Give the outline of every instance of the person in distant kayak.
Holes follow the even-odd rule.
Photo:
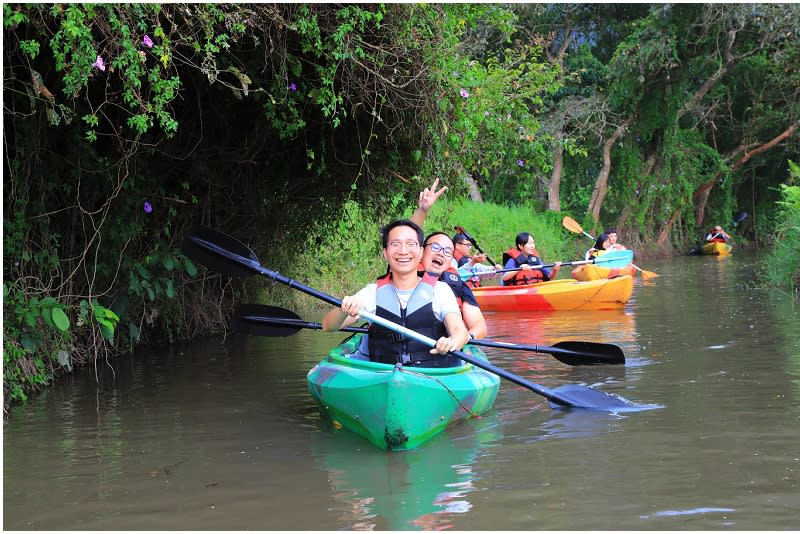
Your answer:
[[[608,227],[604,232],[608,237],[609,241],[609,245],[605,250],[609,251],[622,250],[626,250],[625,246],[617,242],[618,236],[615,227]]]
[[[592,248],[588,249],[585,255],[585,260],[591,260],[602,255],[604,253],[609,250],[610,242],[610,237],[605,233],[601,233],[597,238],[595,243]]]
[[[533,236],[527,232],[522,232],[516,235],[515,247],[503,252],[504,269],[521,269],[516,271],[507,272],[502,275],[501,285],[526,285],[555,279],[562,263],[557,261],[552,268],[536,267],[544,264],[536,248]]]
[[[368,330],[369,355],[371,360],[389,364],[400,363],[407,366],[440,367],[460,366],[462,360],[447,354],[454,350],[460,350],[470,339],[453,292],[447,284],[438,281],[436,275],[424,273],[419,277],[417,269],[422,257],[423,232],[421,228],[410,220],[396,220],[383,228],[381,235],[384,256],[389,266],[389,273],[374,283],[367,285],[354,295],[344,296],[339,307],[328,312],[321,323],[324,331],[332,332],[356,322],[362,309],[406,327],[435,340],[436,344],[432,349],[420,342],[404,336],[372,322]]]
[[[425,272],[437,275],[439,280],[449,285],[453,292],[461,309],[462,317],[467,328],[470,339],[481,339],[487,336],[487,324],[469,285],[463,281],[457,270],[453,268],[450,261],[454,253],[454,244],[448,235],[442,232],[433,232],[427,236],[423,244],[423,250],[421,266],[424,268]]]
[[[718,224],[711,229],[705,237],[705,242],[714,242],[725,243],[731,239],[730,235],[725,232]]]

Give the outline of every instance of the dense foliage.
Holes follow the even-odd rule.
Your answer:
[[[557,225],[559,209],[580,219],[590,231],[613,222],[629,246],[658,241],[671,251],[693,240],[707,218],[725,222],[740,208],[753,213],[741,235],[764,239],[783,223],[772,215],[789,158],[797,159],[800,79],[796,5],[746,4],[593,5],[583,4],[3,4],[4,184],[4,390],[6,402],[19,400],[77,364],[96,362],[136,346],[223,332],[235,300],[259,299],[298,305],[296,292],[257,281],[235,282],[200,269],[178,251],[179,239],[197,222],[219,228],[270,254],[261,260],[286,274],[341,294],[345,271],[369,277],[380,262],[370,239],[379,225],[412,209],[417,193],[437,175],[450,187],[447,200],[432,218],[432,226],[448,227],[466,216],[491,252],[523,229],[534,231],[549,260],[566,253]],[[467,193],[497,206],[460,202]]]
[[[800,185],[780,184],[782,200],[778,201],[778,209],[776,214],[775,237],[774,247],[769,256],[766,266],[764,279],[769,285],[782,288],[797,295],[800,290]],[[789,160],[789,165],[791,174],[790,183],[800,182],[800,166]]]
[[[224,331],[235,292],[248,289],[209,273],[197,278],[197,267],[176,251],[179,240],[190,226],[200,222],[229,231],[249,243],[273,243],[270,265],[302,277],[318,262],[326,243],[312,239],[312,249],[303,248],[310,230],[331,221],[349,200],[381,214],[380,223],[407,207],[431,174],[440,174],[457,188],[463,173],[525,172],[517,161],[536,162],[543,150],[530,138],[537,130],[532,106],[552,85],[551,67],[536,62],[536,46],[508,41],[513,14],[491,5],[171,4],[4,4],[4,141],[7,148],[4,229],[4,386],[6,400],[17,400],[72,366],[127,350],[142,342],[169,341]],[[483,34],[492,34],[492,48],[483,41]],[[480,62],[470,54],[482,50]]]

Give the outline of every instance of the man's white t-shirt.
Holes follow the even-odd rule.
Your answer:
[[[445,316],[451,313],[461,313],[454,294],[450,287],[444,282],[437,281],[434,287],[432,307],[434,314],[439,321],[444,322]],[[376,298],[377,284],[373,283],[366,286],[356,293],[355,297],[361,301],[364,311],[374,314],[376,311]],[[403,309],[407,306],[409,300],[415,288],[407,290],[400,290],[395,288],[397,296]]]

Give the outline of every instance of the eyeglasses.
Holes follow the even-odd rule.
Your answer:
[[[462,245],[467,247],[470,248],[472,247],[472,244],[469,242],[457,242],[456,245]]]
[[[424,246],[430,246],[433,253],[437,253],[441,252],[445,257],[451,257],[453,253],[453,249],[450,247],[444,247],[437,243],[430,243]]]
[[[405,242],[397,241],[393,241],[388,243],[387,248],[394,250],[400,250],[402,247],[410,251],[416,250],[419,246],[419,243],[415,241],[409,241]]]

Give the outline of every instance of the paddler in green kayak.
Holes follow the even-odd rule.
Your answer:
[[[417,269],[422,257],[423,232],[421,228],[410,220],[397,220],[384,227],[381,235],[384,256],[389,266],[389,273],[375,283],[367,285],[354,295],[344,296],[340,307],[327,312],[322,322],[323,330],[332,332],[356,322],[362,309],[412,329],[437,341],[433,349],[415,340],[405,338],[377,324],[370,324],[368,339],[370,360],[385,363],[401,363],[406,366],[439,367],[449,367],[461,365],[461,359],[446,354],[454,350],[460,350],[469,340],[468,330],[462,318],[456,298],[448,285],[437,280],[436,275],[425,273],[422,277],[418,276]]]

